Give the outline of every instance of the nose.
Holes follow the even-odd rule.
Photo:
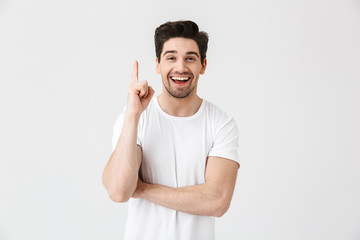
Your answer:
[[[176,65],[176,71],[180,73],[186,72],[187,70],[187,68],[186,61],[182,60],[179,60]]]

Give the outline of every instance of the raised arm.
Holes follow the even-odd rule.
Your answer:
[[[106,165],[102,176],[103,183],[109,194],[109,196],[113,201],[120,202],[126,202],[132,195],[136,188],[137,184],[139,168],[141,163],[142,155],[141,147],[137,145],[137,134],[138,125],[141,113],[146,109],[151,99],[154,94],[154,90],[147,84],[147,81],[138,82],[138,63],[135,61],[133,68],[133,73],[131,82],[128,89],[127,109],[125,114],[123,128],[117,144]]]
[[[235,185],[239,164],[231,160],[212,156],[207,158],[208,160],[205,175],[205,183],[196,185],[177,188],[173,188],[162,185],[144,183],[139,178],[137,188],[133,195],[136,198],[142,198],[154,203],[173,209],[184,212],[196,215],[200,215],[220,217],[228,210],[232,197]]]

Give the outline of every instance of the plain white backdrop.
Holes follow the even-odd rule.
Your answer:
[[[101,182],[102,171],[111,153],[112,126],[126,102],[127,86],[130,80],[133,60],[139,60],[140,80],[146,79],[160,94],[160,76],[155,73],[154,29],[168,20],[191,19],[198,23],[200,29],[209,32],[208,69],[199,82],[199,95],[216,104],[236,118],[240,131],[240,167],[236,188],[230,210],[216,222],[216,239],[239,240],[304,240],[360,240],[360,234],[360,40],[360,2],[356,0],[305,0],[191,1],[160,1],[69,0],[59,1],[33,0],[0,0],[0,240],[122,239],[128,205],[111,202]]]

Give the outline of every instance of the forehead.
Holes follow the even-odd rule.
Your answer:
[[[175,51],[179,53],[195,52],[199,54],[199,49],[197,44],[195,40],[191,39],[183,38],[172,38],[163,43],[165,44],[163,46],[162,54],[166,52],[167,51]]]

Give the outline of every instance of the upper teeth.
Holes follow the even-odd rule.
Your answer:
[[[172,77],[173,80],[177,80],[182,81],[187,80],[190,78],[186,77],[187,78],[181,77]]]

